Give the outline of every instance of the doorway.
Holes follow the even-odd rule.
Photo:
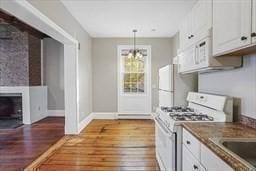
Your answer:
[[[40,31],[46,34],[63,44],[64,44],[64,81],[65,103],[65,134],[78,134],[80,130],[79,129],[79,94],[78,69],[79,47],[79,42],[75,39],[68,33],[56,24],[46,16],[38,10],[32,6],[29,2],[25,1],[0,1],[1,10],[2,10],[26,23],[31,26]]]
[[[133,46],[127,46],[119,45],[118,48],[118,55],[117,53],[118,61],[118,104],[118,116],[128,118],[146,118],[150,116],[151,112],[151,47],[142,45],[138,47],[142,54],[141,58],[131,57],[128,54],[131,49],[133,49]]]

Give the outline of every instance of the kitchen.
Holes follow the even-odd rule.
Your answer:
[[[39,1],[11,2],[17,6],[10,6],[7,1],[0,2],[1,9],[19,18],[43,32],[48,32],[45,25],[49,24],[53,30],[49,33],[51,37],[64,44],[64,63],[67,63],[66,52],[71,55],[70,51],[65,50],[67,39],[77,38],[76,46],[79,58],[76,62],[70,58],[69,65],[64,65],[65,79],[74,81],[65,81],[65,134],[77,134],[74,138],[66,137],[51,147],[58,149],[56,153],[47,150],[41,157],[28,166],[27,170],[39,169],[44,170],[52,170],[56,169],[69,170],[121,170],[204,171],[255,170],[256,146],[256,57],[256,0],[229,0],[225,1],[217,0],[165,1],[96,1],[77,1],[73,2],[66,0],[46,2]],[[72,24],[79,25],[79,29],[70,27],[61,16],[68,16]],[[37,22],[42,20],[41,24],[35,23],[32,17],[23,17],[22,11],[27,14],[35,16],[39,15]],[[119,10],[125,8],[129,11],[140,11],[129,16]],[[128,150],[122,153],[128,157],[123,159],[118,153],[123,150]],[[147,139],[148,144],[140,144],[142,139]],[[144,153],[153,155],[144,160]],[[115,159],[111,158],[109,152],[111,148]],[[96,159],[99,154],[103,156],[102,161]],[[128,141],[129,146],[122,143],[124,139]],[[105,148],[100,153],[96,148]],[[57,23],[56,30],[51,22]],[[137,162],[132,159],[140,156]],[[75,111],[78,115],[69,115]],[[86,149],[92,150],[92,154],[86,151]],[[74,152],[67,151],[74,147]],[[80,37],[81,32],[87,36]],[[86,141],[90,141],[90,146],[83,146],[88,145]],[[52,13],[56,9],[60,13]],[[14,10],[19,6],[20,10]],[[72,82],[78,83],[73,86]],[[74,70],[75,76],[71,74]],[[43,20],[43,16],[48,19]],[[111,141],[109,136],[113,136]],[[63,30],[59,29],[58,24]],[[55,34],[59,32],[64,34]]]
[[[255,120],[244,113],[253,113],[255,108],[252,102],[255,97],[255,80],[254,68],[255,60],[253,57],[255,53],[255,2],[249,1],[237,2],[239,1],[230,2],[212,1],[203,2],[198,1],[182,23],[179,34],[180,45],[177,56],[174,63],[178,64],[178,72],[183,73],[199,72],[198,77],[198,91],[202,93],[189,93],[187,97],[188,107],[183,108],[175,107],[162,107],[157,113],[156,122],[159,128],[156,128],[156,138],[158,132],[165,132],[166,138],[160,134],[158,140],[159,148],[156,143],[157,157],[160,164],[161,162],[163,170],[255,170],[254,155],[250,150],[254,149],[255,130],[244,126],[246,125],[255,129]],[[162,76],[166,86],[165,74],[160,75],[160,81]],[[240,68],[231,71],[230,68]],[[169,153],[166,152],[167,147],[169,147]],[[165,140],[169,146],[163,143]],[[215,122],[224,122],[222,123],[213,123]],[[169,164],[168,161],[174,161]],[[229,123],[233,121],[237,123]],[[242,114],[238,116],[241,111]]]

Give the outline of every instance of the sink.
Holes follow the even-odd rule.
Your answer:
[[[254,138],[236,138],[238,139],[230,138],[214,138],[216,139],[211,139],[212,141],[224,150],[241,161],[253,170],[255,170],[256,168],[256,139]]]

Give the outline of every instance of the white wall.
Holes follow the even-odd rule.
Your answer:
[[[256,55],[249,55],[244,58],[244,64],[243,68],[227,71],[223,71],[214,73],[202,74],[199,75],[199,91],[203,92],[214,93],[220,94],[227,95],[237,98],[236,103],[236,109],[238,106],[238,113],[236,114],[241,114],[246,116],[251,117],[256,119]]]
[[[80,90],[79,97],[79,120],[82,121],[86,117],[92,112],[92,102],[91,104],[92,96],[92,89],[91,82],[92,84],[91,75],[91,48],[90,50],[91,43],[91,39],[89,35],[76,20],[68,11],[62,3],[58,0],[42,1],[44,0],[28,0],[31,4],[49,18],[54,22],[61,27],[76,39],[80,42],[79,61],[78,60],[79,66],[79,86]]]
[[[29,89],[29,94],[30,100],[29,104],[30,108],[30,123],[33,123],[46,117],[47,117],[48,113],[47,112],[47,87],[45,86],[30,86]],[[41,98],[38,98],[39,97]]]
[[[92,42],[92,50],[93,78],[93,112],[117,112],[117,45],[133,45],[133,39],[125,38],[94,38]],[[172,46],[172,38],[139,38],[136,42],[140,45],[151,45],[151,53],[152,66],[151,70],[152,74],[152,103],[154,107],[158,106],[158,69],[161,67],[171,63],[173,55]]]
[[[55,40],[51,38],[47,38],[43,39],[43,84],[48,86],[48,110],[63,110],[65,109],[64,100],[64,45]]]

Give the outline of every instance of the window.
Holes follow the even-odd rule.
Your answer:
[[[145,57],[144,53],[146,53],[146,51],[141,51],[144,52],[142,57],[138,58],[130,57],[128,57],[128,54],[129,50],[123,50],[122,53],[122,64],[123,84],[123,92],[126,93],[144,93],[145,91]]]

